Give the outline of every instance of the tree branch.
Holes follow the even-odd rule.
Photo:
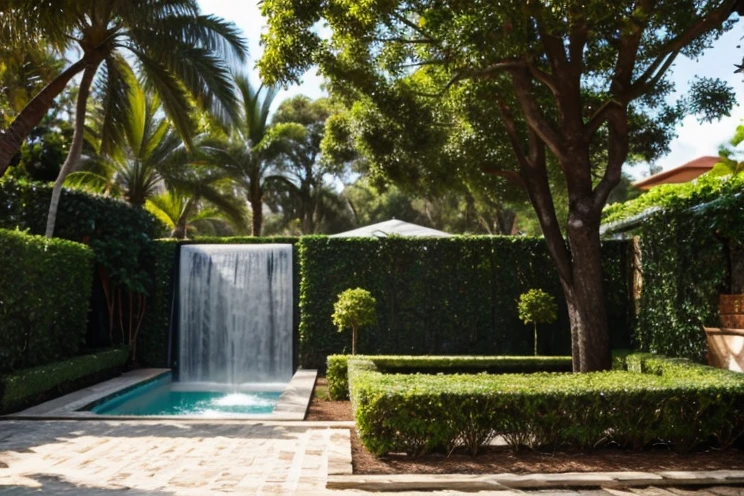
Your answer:
[[[554,77],[550,74],[537,67],[532,60],[527,60],[526,65],[529,69],[532,74],[537,80],[545,85],[557,99],[560,95],[559,91]]]
[[[669,53],[680,50],[687,45],[694,39],[703,34],[715,28],[724,22],[731,14],[735,9],[740,0],[726,0],[720,7],[714,10],[707,16],[691,27],[689,30],[670,41],[658,51],[660,57]]]
[[[550,124],[545,117],[535,101],[534,96],[530,91],[531,83],[528,70],[526,68],[510,70],[512,77],[515,93],[522,109],[526,121],[528,125],[548,147],[551,151],[558,159],[561,164],[567,162],[567,156],[564,142],[556,131]]]
[[[680,51],[674,51],[656,59],[652,65],[647,69],[641,77],[632,84],[628,97],[629,102],[650,90],[659,82],[676,58]],[[655,73],[651,70],[653,66]]]
[[[613,105],[608,109],[607,116],[607,120],[609,125],[608,148],[608,163],[604,174],[601,180],[592,193],[592,202],[594,207],[599,210],[604,206],[610,193],[619,183],[621,178],[622,166],[627,156],[629,147],[628,134],[628,127],[627,106]]]
[[[485,164],[480,167],[482,171],[490,175],[501,177],[514,184],[526,190],[525,184],[519,172],[515,171],[510,171],[506,170],[498,169],[490,165]]]
[[[572,274],[570,257],[561,233],[553,202],[547,174],[545,148],[545,144],[532,130],[528,130],[528,140],[529,154],[525,154],[521,146],[520,139],[514,118],[510,110],[503,100],[499,100],[498,104],[509,139],[521,170],[520,174],[514,173],[520,180],[536,212],[549,249],[555,258],[560,278],[568,283],[572,283]]]

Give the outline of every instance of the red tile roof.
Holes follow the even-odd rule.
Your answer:
[[[719,157],[715,156],[702,156],[678,167],[658,173],[642,180],[633,183],[634,186],[642,190],[647,190],[654,186],[661,184],[689,182],[712,169],[714,165],[720,161]]]

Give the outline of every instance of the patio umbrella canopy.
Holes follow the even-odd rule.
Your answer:
[[[392,235],[396,235],[410,237],[450,237],[452,234],[399,220],[394,219],[374,224],[349,231],[332,235],[329,237],[384,237]]]

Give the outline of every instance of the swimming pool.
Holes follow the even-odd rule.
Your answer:
[[[268,390],[266,385],[253,385],[236,388],[214,384],[195,384],[172,382],[170,373],[162,377],[104,399],[85,409],[98,415],[146,416],[230,417],[268,414],[272,413],[282,393],[281,390]],[[282,385],[272,385],[274,389],[281,388]]]

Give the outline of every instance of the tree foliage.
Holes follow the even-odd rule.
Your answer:
[[[534,355],[537,356],[538,346],[537,325],[543,323],[553,323],[557,318],[557,312],[558,308],[553,296],[538,288],[539,289],[531,289],[520,296],[518,303],[518,310],[519,318],[526,324],[532,323],[534,326]]]
[[[623,163],[641,158],[651,159],[666,151],[675,123],[688,112],[697,112],[706,120],[729,111],[732,89],[716,80],[700,80],[686,99],[675,104],[666,103],[674,88],[666,76],[678,55],[697,57],[732,24],[728,20],[740,1],[634,0],[611,3],[600,1],[457,1],[437,4],[401,0],[357,3],[338,1],[308,3],[301,0],[267,0],[261,5],[270,29],[262,38],[267,48],[258,66],[269,81],[295,82],[311,64],[318,63],[331,91],[351,109],[350,135],[373,169],[389,180],[428,189],[487,174],[504,178],[522,187],[527,193],[558,269],[571,318],[574,366],[578,372],[611,367],[606,307],[601,278],[599,230],[601,211],[620,179]],[[328,24],[329,32],[314,29],[319,21]],[[554,183],[566,188],[558,195]],[[566,212],[565,220],[558,216],[562,206]]]
[[[354,289],[348,289],[339,294],[336,302],[334,305],[334,312],[332,316],[333,323],[337,326],[340,332],[347,328],[351,328],[353,332],[352,343],[352,354],[356,354],[356,347],[357,335],[359,327],[376,323],[375,305],[376,301],[369,291],[361,288]]]

